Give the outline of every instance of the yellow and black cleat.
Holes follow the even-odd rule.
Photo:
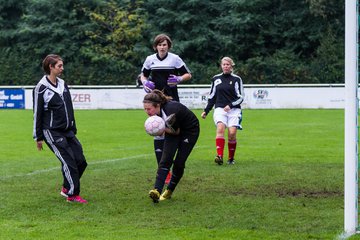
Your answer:
[[[157,203],[159,202],[160,194],[158,190],[156,189],[152,189],[154,190],[150,190],[149,195],[149,197],[154,201],[152,202]]]

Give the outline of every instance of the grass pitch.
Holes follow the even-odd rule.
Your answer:
[[[215,154],[215,127],[210,116],[207,120],[200,119],[201,110],[194,110],[200,120],[201,128],[200,138],[187,163],[184,176],[170,200],[153,204],[147,193],[152,188],[156,171],[156,162],[152,147],[152,138],[146,135],[142,127],[147,115],[141,110],[76,110],[78,137],[82,143],[89,164],[82,179],[82,196],[90,202],[86,205],[68,203],[59,194],[62,179],[59,162],[47,147],[39,153],[32,138],[32,110],[0,110],[0,130],[1,134],[0,175],[0,239],[196,239],[336,239],[343,230],[343,197],[344,127],[343,110],[244,110],[243,130],[238,132],[238,143],[235,166],[217,166],[213,161]]]

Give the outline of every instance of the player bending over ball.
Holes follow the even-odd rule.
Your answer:
[[[160,90],[155,90],[145,95],[143,102],[145,112],[150,116],[157,115],[163,118],[166,124],[163,152],[159,163],[154,187],[149,193],[150,198],[156,203],[160,200],[170,199],[176,187],[184,173],[185,163],[193,148],[199,136],[200,131],[199,122],[195,114],[182,104],[175,101],[171,101],[171,97],[166,96]],[[171,168],[172,166],[172,176],[166,190],[162,193],[164,186],[166,177]]]
[[[169,36],[165,34],[159,34],[154,38],[152,47],[155,52],[154,54],[147,56],[143,64],[142,71],[140,77],[144,90],[148,93],[155,89],[163,91],[167,96],[171,96],[174,101],[179,101],[177,85],[191,79],[191,73],[182,59],[176,54],[169,52],[172,46],[172,42]],[[164,136],[156,136],[154,139],[154,149],[157,162],[159,163],[161,158],[164,141]],[[171,173],[170,171],[167,181],[170,181]]]
[[[214,116],[213,116],[216,127],[216,147],[217,155],[215,158],[215,162],[219,165],[223,165],[223,155],[225,143],[225,129],[228,128],[228,164],[234,164],[234,157],[237,143],[236,134],[238,129],[242,129],[241,125],[242,118],[241,103],[243,102],[245,95],[241,78],[233,73],[233,66],[235,65],[232,59],[228,57],[224,57],[221,61],[221,65],[222,73],[215,75],[211,81],[211,90],[208,99],[208,103],[201,116],[204,120],[215,104]]]

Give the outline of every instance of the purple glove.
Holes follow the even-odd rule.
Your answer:
[[[167,82],[170,87],[174,87],[179,83],[182,81],[182,77],[180,76],[173,75],[169,75]]]
[[[151,81],[147,80],[143,82],[143,87],[145,92],[148,93],[152,92],[153,89],[154,91],[155,87],[155,83]]]

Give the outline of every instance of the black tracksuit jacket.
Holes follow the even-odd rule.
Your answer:
[[[65,132],[71,130],[75,135],[77,130],[75,122],[74,113],[71,97],[67,84],[61,79],[57,77],[57,86],[55,86],[44,76],[39,82],[33,90],[33,103],[34,115],[33,138],[37,141],[44,140],[43,130],[52,130],[61,132]]]

